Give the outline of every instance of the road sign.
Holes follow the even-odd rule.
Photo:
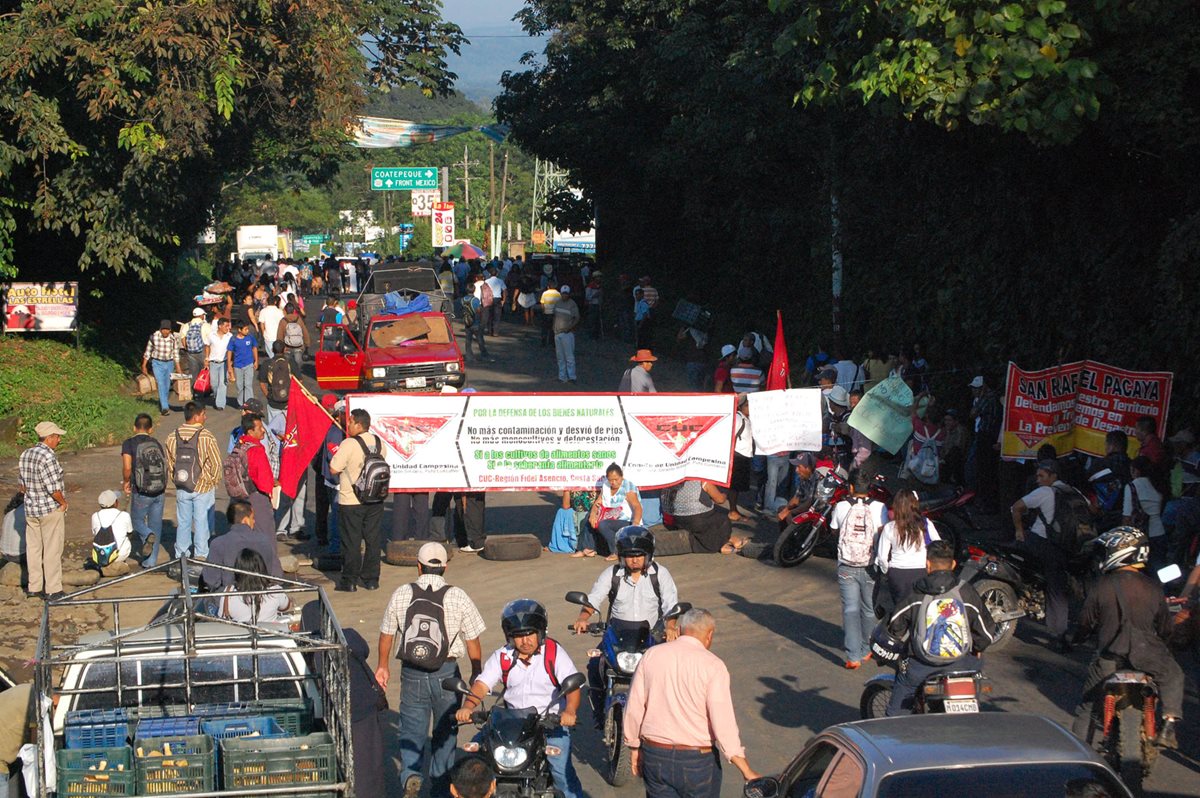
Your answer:
[[[438,169],[431,167],[400,167],[396,168],[371,168],[371,190],[398,190],[435,189],[439,188]]]
[[[311,234],[301,236],[300,241],[305,245],[309,246],[318,245],[327,241],[330,240],[330,236],[326,234]]]
[[[439,190],[436,189],[432,190],[414,190],[411,194],[411,215],[414,217],[427,217],[431,215],[434,204],[440,202],[441,198],[441,194]]]
[[[444,247],[451,246],[455,239],[454,203],[437,202],[432,207],[432,247]]]
[[[532,232],[531,238],[534,245],[540,246],[545,244],[546,240],[546,235],[544,231],[539,229]]]

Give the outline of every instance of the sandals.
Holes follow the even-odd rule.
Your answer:
[[[726,555],[735,554],[741,551],[749,540],[749,538],[739,538],[740,542],[734,542],[732,539],[721,547],[720,551],[721,553]]]
[[[574,552],[569,555],[571,558],[596,557],[596,552],[592,550],[583,550]]]

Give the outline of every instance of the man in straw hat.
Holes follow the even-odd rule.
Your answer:
[[[618,392],[643,393],[653,393],[658,392],[649,373],[657,359],[649,349],[639,349],[629,360],[635,364],[625,371],[618,388]]]

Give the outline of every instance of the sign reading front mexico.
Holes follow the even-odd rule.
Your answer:
[[[555,491],[590,488],[598,483],[610,463],[618,463],[632,483],[648,489],[674,485],[686,479],[699,479],[727,486],[731,472],[735,409],[733,394],[471,394],[377,394],[348,396],[348,410],[364,409],[372,416],[371,431],[384,441],[384,455],[392,470],[391,491]]]
[[[439,179],[438,170],[432,167],[400,167],[396,168],[371,168],[371,190],[398,190],[435,189],[439,187]]]

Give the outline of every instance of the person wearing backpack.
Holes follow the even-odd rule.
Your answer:
[[[957,670],[981,670],[981,664],[975,654],[984,651],[995,639],[995,624],[975,588],[957,577],[953,547],[948,541],[935,541],[929,544],[927,552],[927,575],[917,581],[908,597],[899,603],[886,623],[889,634],[896,639],[905,642],[906,656],[898,671],[886,715],[890,717],[902,714],[909,710],[916,691],[932,675]]]
[[[264,424],[262,416],[256,413],[247,413],[242,416],[242,434],[232,451],[226,457],[223,464],[223,476],[229,498],[249,501],[253,509],[255,531],[272,540],[276,535],[272,494],[278,484],[263,441],[269,433]]]
[[[339,478],[338,507],[343,559],[341,578],[335,589],[342,592],[355,592],[359,585],[368,590],[378,590],[380,569],[381,527],[384,500],[388,492],[387,474],[391,471],[382,457],[382,441],[370,431],[371,415],[360,407],[351,411],[346,430],[347,435],[330,462],[330,472]]]
[[[894,497],[890,519],[884,526],[879,536],[875,561],[878,570],[886,576],[886,583],[892,606],[896,606],[906,596],[912,592],[914,584],[925,575],[927,547],[940,537],[933,523],[919,513],[919,498],[912,490],[902,490]]]
[[[309,331],[302,315],[299,311],[299,307],[295,302],[289,301],[286,306],[284,314],[278,324],[276,339],[284,344],[286,355],[293,365],[294,373],[300,375],[304,357],[308,352],[311,342]]]
[[[473,343],[478,343],[479,359],[485,361],[489,358],[489,356],[484,339],[484,310],[478,289],[474,292],[465,294],[462,299],[462,310],[464,327],[466,334],[466,355],[469,359],[472,355]],[[475,286],[483,285],[482,276],[478,274],[474,276],[478,281]]]
[[[442,689],[442,680],[461,676],[460,663],[469,662],[469,682],[474,682],[482,670],[482,650],[480,638],[486,626],[473,600],[460,588],[446,584],[445,576],[450,554],[440,542],[425,543],[417,552],[417,579],[394,590],[383,616],[377,649],[378,663],[374,676],[381,687],[388,688],[393,655],[401,664],[401,691],[398,712],[402,771],[400,780],[406,798],[414,798],[421,792],[425,745],[428,741],[431,759],[429,767],[433,795],[445,795],[451,766],[454,762],[457,738],[453,715],[458,703],[456,694]]]
[[[206,408],[195,402],[188,402],[184,408],[184,423],[166,439],[167,471],[175,487],[176,509],[176,525],[175,558],[186,555],[202,561],[207,558],[209,541],[214,525],[215,492],[222,473],[222,460],[215,436],[204,427],[206,420]]]
[[[678,636],[677,619],[664,617],[678,602],[678,591],[675,581],[666,567],[654,561],[655,539],[647,528],[639,525],[628,525],[617,531],[614,549],[620,561],[603,569],[588,592],[588,600],[591,607],[600,608],[605,600],[609,604],[605,623],[633,625],[647,624],[653,629],[662,621],[665,640],[673,640]],[[594,719],[598,727],[604,722],[604,690],[600,672],[600,657],[589,658],[588,671],[591,703]],[[582,607],[573,625],[575,632],[581,634],[587,632],[590,619],[595,612],[589,607]]]
[[[161,545],[162,519],[168,477],[169,473],[165,449],[153,436],[153,423],[150,414],[137,414],[134,423],[133,436],[124,440],[121,447],[122,469],[122,488],[125,495],[130,496],[130,514],[134,531],[138,538],[138,550],[152,545],[151,553],[142,561],[143,567],[151,567],[156,563]]]
[[[1038,462],[1035,477],[1039,486],[1012,505],[1011,512],[1016,538],[1040,564],[1046,583],[1046,612],[1045,621],[1054,648],[1061,653],[1068,653],[1072,647],[1067,637],[1068,617],[1068,588],[1066,566],[1069,557],[1078,547],[1078,513],[1071,512],[1068,520],[1068,511],[1078,503],[1067,504],[1074,497],[1082,498],[1074,489],[1059,479],[1059,468],[1056,460],[1046,459]],[[1025,518],[1027,513],[1033,513],[1034,519],[1026,530]],[[1069,551],[1062,545],[1062,541],[1076,541]]]
[[[838,533],[837,555],[838,563],[837,576],[841,600],[845,656],[844,667],[851,670],[859,668],[870,656],[870,636],[876,622],[874,612],[874,580],[870,571],[877,535],[887,521],[888,508],[881,502],[870,499],[868,493],[871,481],[867,474],[858,470],[852,480],[850,498],[839,502],[834,508],[830,524]]]
[[[458,723],[470,723],[472,712],[479,708],[485,696],[497,685],[503,685],[506,707],[536,713],[557,712],[560,717],[559,727],[546,730],[547,750],[556,749],[556,754],[546,753],[555,789],[566,798],[582,798],[584,792],[571,759],[571,728],[576,725],[581,696],[579,690],[572,691],[552,705],[551,701],[558,686],[578,671],[566,650],[548,634],[548,616],[544,607],[535,600],[523,598],[507,603],[500,617],[507,644],[491,654],[471,686],[471,693],[456,714]]]
[[[191,376],[193,385],[206,364],[205,355],[205,345],[204,341],[208,325],[205,318],[205,311],[198,307],[192,310],[192,319],[184,329],[184,344],[181,357],[185,362],[187,370]]]
[[[89,558],[89,564],[100,569],[126,560],[131,554],[131,536],[134,530],[130,515],[117,507],[120,495],[114,490],[105,490],[97,497],[100,509],[91,516],[92,548]]]
[[[286,345],[277,339],[272,346],[272,357],[259,365],[258,376],[261,391],[266,398],[267,406],[266,423],[274,428],[285,416],[291,388],[291,381],[293,374],[292,365],[285,353]]]

